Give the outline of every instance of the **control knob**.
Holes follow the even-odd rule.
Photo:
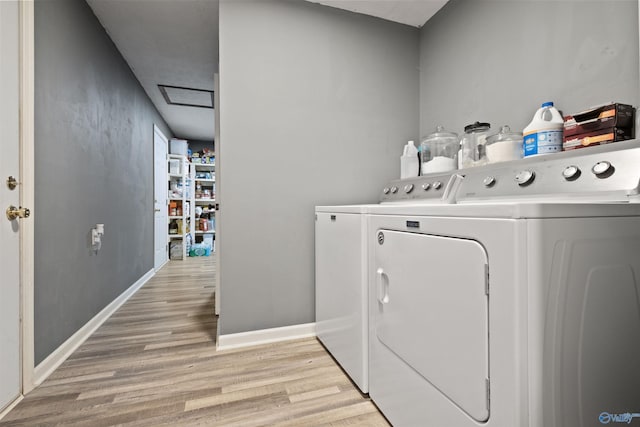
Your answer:
[[[576,179],[580,176],[581,172],[579,168],[574,165],[572,165],[567,167],[563,170],[562,175],[566,180],[571,181]]]
[[[530,184],[534,181],[535,177],[535,172],[534,172],[530,170],[523,170],[516,175],[515,180],[518,184],[520,186],[526,186]]]
[[[496,182],[496,181],[495,177],[491,176],[488,176],[484,178],[483,183],[485,186],[486,187],[492,187]]]
[[[592,172],[599,178],[606,178],[611,175],[614,171],[614,168],[609,161],[601,161],[597,163],[592,167]]]

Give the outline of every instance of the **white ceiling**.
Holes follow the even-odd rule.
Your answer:
[[[167,104],[157,85],[163,85],[214,90],[214,75],[218,70],[218,12],[219,0],[86,0],[129,65],[154,104],[177,138],[192,140],[212,141],[214,137],[214,109],[172,105]],[[421,26],[443,6],[447,0],[306,0],[308,1],[372,16],[417,27]]]
[[[308,1],[367,15],[373,16],[396,22],[405,24],[416,27],[420,27],[440,9],[448,0],[306,0]]]
[[[86,0],[129,65],[154,104],[176,136],[184,139],[210,141],[214,140],[214,109],[172,105],[167,104],[158,88],[157,84],[192,88],[214,90],[214,74],[218,69],[218,0]]]

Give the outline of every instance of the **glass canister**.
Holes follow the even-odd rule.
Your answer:
[[[506,125],[501,127],[499,133],[489,136],[486,143],[486,152],[488,161],[492,163],[522,159],[523,155],[523,136],[522,132],[512,132],[509,126]]]
[[[447,172],[456,169],[457,164],[458,136],[456,133],[446,131],[443,126],[437,126],[436,131],[421,139],[421,152],[422,158],[421,171],[422,175],[433,173]]]
[[[460,150],[458,158],[458,167],[461,169],[475,166],[479,166],[487,163],[486,157],[485,146],[486,140],[490,130],[490,124],[488,123],[475,122],[475,123],[465,126],[465,132],[460,141]]]

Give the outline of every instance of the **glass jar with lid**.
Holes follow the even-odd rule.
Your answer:
[[[460,151],[458,159],[458,165],[459,169],[483,165],[487,163],[485,148],[486,139],[490,130],[490,124],[488,123],[475,122],[475,123],[465,126],[465,132],[460,141]]]
[[[421,168],[421,174],[437,173],[455,170],[457,165],[458,137],[456,133],[446,131],[443,126],[437,126],[436,130],[422,139],[420,144],[421,148],[422,161]]]
[[[489,136],[486,143],[486,152],[488,161],[492,163],[522,159],[523,155],[523,136],[522,132],[512,132],[509,126],[506,125],[501,127],[499,133]]]

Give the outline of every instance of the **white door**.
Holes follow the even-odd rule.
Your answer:
[[[221,219],[218,213],[220,200],[221,188],[221,160],[220,137],[220,98],[219,91],[220,85],[219,78],[219,74],[214,74],[214,109],[215,131],[215,136],[216,174],[216,213],[215,253],[214,252],[216,267],[215,296],[214,311],[216,315],[220,315],[221,295],[221,264],[220,259],[221,243]]]
[[[154,268],[157,272],[168,260],[168,254],[167,245],[168,241],[167,214],[168,216],[167,207],[167,139],[161,131],[154,124],[154,237]]]
[[[383,345],[394,354],[420,378],[424,385],[430,384],[471,417],[480,422],[487,421],[489,414],[487,391],[489,375],[487,270],[487,255],[482,245],[472,240],[386,230],[376,232],[375,257],[375,297],[377,301],[372,310],[375,335],[371,337],[372,345]],[[375,400],[379,383],[374,380],[374,366],[372,363],[370,393]]]
[[[5,212],[9,206],[20,207],[19,186],[10,190],[7,180],[10,175],[18,180],[20,176],[19,158],[19,6],[17,1],[0,1],[0,91],[1,95],[0,108],[0,211],[0,269],[1,273],[0,286],[0,412],[20,395],[21,383],[20,334],[20,218],[9,220]]]

